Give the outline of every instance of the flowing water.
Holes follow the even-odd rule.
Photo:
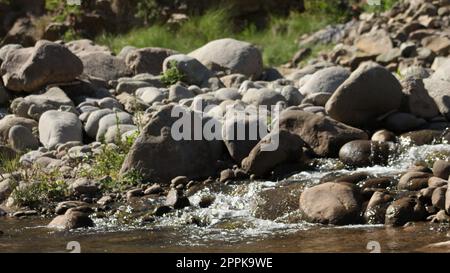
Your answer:
[[[96,227],[71,231],[56,231],[45,228],[51,219],[37,218],[16,219],[12,218],[0,218],[0,231],[4,231],[0,238],[0,252],[68,252],[67,247],[68,242],[75,241],[80,243],[82,252],[266,252],[370,252],[374,244],[383,252],[440,251],[449,251],[448,247],[429,249],[424,247],[431,244],[450,240],[450,230],[448,225],[424,223],[417,223],[412,226],[398,228],[386,227],[382,225],[359,225],[339,227],[330,227],[305,223],[298,219],[297,211],[299,194],[302,188],[316,184],[324,177],[332,177],[336,175],[363,171],[375,176],[397,175],[416,162],[428,162],[437,156],[450,154],[450,145],[440,144],[415,147],[404,146],[400,155],[392,159],[388,166],[375,166],[353,170],[342,169],[332,160],[324,160],[315,171],[298,173],[283,181],[249,182],[226,186],[204,188],[189,197],[192,204],[196,205],[203,196],[215,196],[215,202],[208,208],[201,208],[194,206],[158,218],[150,223],[135,220],[130,216],[148,209],[145,204],[124,206],[112,217],[95,218]],[[159,201],[147,200],[150,205]]]

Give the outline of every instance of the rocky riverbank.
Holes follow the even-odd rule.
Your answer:
[[[0,129],[1,146],[0,217],[30,217],[41,215],[50,216],[48,228],[69,229],[95,226],[98,219],[119,218],[124,212],[124,206],[134,206],[136,213],[122,218],[140,219],[143,224],[157,222],[166,215],[176,215],[184,210],[203,209],[214,205],[222,191],[226,192],[230,185],[243,185],[257,181],[282,181],[276,189],[264,193],[264,204],[257,208],[256,218],[277,219],[287,213],[296,213],[288,222],[307,222],[335,225],[364,224],[407,225],[419,221],[450,223],[450,192],[448,185],[450,170],[450,152],[445,149],[450,138],[450,75],[450,32],[450,3],[446,1],[406,1],[395,6],[393,10],[379,16],[366,14],[344,26],[329,28],[302,39],[302,47],[313,42],[336,42],[335,48],[300,68],[294,67],[302,54],[297,54],[289,68],[265,68],[258,48],[248,43],[231,39],[215,40],[186,55],[170,49],[126,47],[116,56],[107,48],[86,40],[63,42],[38,41],[32,48],[10,43],[0,49],[1,76],[0,97],[1,110]],[[356,169],[377,166],[393,166],[409,149],[439,145],[442,149],[429,151],[396,172],[372,173]],[[348,171],[324,176],[314,182],[288,183],[296,173],[321,171],[326,166],[330,170]],[[179,116],[172,116],[174,112],[190,116],[183,129],[188,131],[186,138],[176,139],[172,130],[179,125]],[[194,216],[187,224],[208,226],[208,222]],[[336,33],[337,28],[340,34],[324,41],[324,33]],[[278,141],[275,149],[266,149],[273,139]],[[214,138],[205,138],[208,125]],[[237,128],[243,128],[246,134],[242,139]],[[259,131],[250,137],[253,128]]]

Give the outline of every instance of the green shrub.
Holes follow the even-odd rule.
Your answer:
[[[186,77],[185,76],[177,67],[178,63],[174,60],[170,62],[169,61],[168,68],[162,75],[161,80],[165,85],[169,86],[175,84],[180,81],[184,81],[182,80]]]

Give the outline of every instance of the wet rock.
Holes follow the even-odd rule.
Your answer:
[[[350,184],[329,182],[306,189],[300,196],[300,210],[308,221],[324,224],[341,225],[360,223],[359,214],[361,206],[359,199],[359,194],[356,188]]]
[[[225,183],[225,182],[233,180],[235,177],[234,171],[231,169],[228,169],[221,171],[219,180],[221,183]]]
[[[7,216],[7,212],[0,208],[0,217],[4,217]],[[3,234],[3,233],[4,232],[0,231],[0,236]]]
[[[161,74],[162,70],[163,63],[166,58],[172,55],[177,54],[177,52],[169,49],[153,47],[145,48],[134,50],[128,54],[126,56],[125,62],[129,70],[136,74],[145,73],[149,73],[153,75],[157,75]]]
[[[80,178],[75,181],[75,182],[71,184],[69,188],[75,193],[79,195],[85,195],[92,196],[98,193],[100,189],[99,190],[99,185],[95,182],[85,178]]]
[[[195,123],[200,124],[208,121],[197,114],[179,106],[168,105],[161,108],[150,120],[144,128],[132,147],[124,162],[121,172],[123,174],[131,170],[136,169],[143,175],[143,179],[147,179],[153,182],[167,184],[173,178],[181,175],[186,176],[191,179],[204,178],[214,175],[216,172],[216,163],[222,155],[222,142],[215,140],[193,140],[192,135],[188,135],[188,138],[183,138],[175,140],[170,133],[172,126],[180,125],[179,118],[184,114],[186,118],[192,115],[194,122],[189,122],[188,126],[194,126]],[[178,115],[171,115],[172,110],[177,111],[179,110]],[[190,128],[192,133],[194,128]]]
[[[75,114],[68,112],[52,110],[43,113],[39,121],[39,137],[40,141],[45,147],[50,149],[55,148],[56,145],[67,142],[74,141],[82,142],[82,126],[81,122]]]
[[[379,142],[364,140],[355,140],[345,144],[339,151],[339,158],[343,163],[351,166],[360,167],[375,165],[383,165],[387,164],[390,155],[395,152],[394,146],[389,142]]]
[[[346,125],[329,118],[298,110],[287,110],[280,113],[279,124],[280,128],[291,132],[297,135],[307,143],[314,151],[317,155],[325,157],[337,157],[340,148],[349,141],[360,139],[367,139],[368,137],[364,131]]]
[[[71,208],[66,211],[64,215],[60,215],[54,218],[48,225],[49,228],[61,229],[66,230],[71,230],[81,228],[93,227],[94,223],[87,213],[81,212],[73,208]]]
[[[126,192],[126,197],[127,201],[129,201],[133,199],[131,198],[140,197],[144,195],[144,191],[142,189],[138,188],[137,189],[133,189]]]
[[[402,134],[401,134],[400,138],[408,140],[412,145],[416,145],[419,146],[427,144],[431,144],[435,141],[440,139],[442,136],[442,132],[437,130],[417,130],[419,131],[414,131]]]
[[[328,101],[325,108],[328,114],[333,118],[346,124],[354,126],[366,126],[377,117],[390,111],[398,109],[401,105],[403,97],[401,86],[397,79],[385,68],[373,62],[368,62],[363,64],[355,71],[350,76],[335,92]]]
[[[144,195],[146,195],[159,194],[163,192],[164,190],[162,188],[159,184],[154,184],[152,185],[146,189],[145,188]]]
[[[396,200],[387,208],[386,213],[385,224],[389,225],[398,226],[402,226],[408,222],[415,221],[423,221],[426,217],[426,213],[424,205],[417,199],[409,197],[403,197],[397,200]]]
[[[440,160],[436,160],[433,165],[433,174],[436,178],[437,177],[448,180],[450,175],[450,161]]]
[[[72,53],[65,47],[58,44],[43,40],[37,42],[34,48],[26,48],[14,50],[9,53],[1,66],[1,71],[3,82],[8,89],[15,91],[20,91],[33,92],[50,83],[58,83],[69,82],[73,80],[83,72],[83,65],[79,58]]]
[[[258,194],[258,200],[254,210],[254,216],[258,218],[272,220],[272,221],[278,218],[281,219],[288,214],[298,211],[299,207],[299,197],[304,189],[305,185],[301,183],[294,183],[286,185],[280,185],[274,188],[265,189]]]
[[[65,214],[66,211],[71,208],[76,208],[78,207],[87,206],[88,204],[84,202],[78,201],[66,201],[58,203],[55,209],[55,213],[58,215],[62,215]]]
[[[408,172],[401,176],[401,177],[397,186],[399,190],[402,190],[417,191],[424,188],[428,187],[428,180],[431,176],[432,175],[428,173],[418,172]]]
[[[379,178],[374,178],[368,179],[362,182],[361,183],[361,188],[363,189],[368,188],[385,189],[389,187],[393,184],[393,178],[389,177],[377,177]]]
[[[436,177],[430,177],[428,181],[428,186],[431,187],[435,187],[435,188],[444,186],[448,185],[448,181],[444,179]]]
[[[259,49],[249,43],[227,38],[212,41],[200,48],[190,53],[189,56],[195,58],[208,67],[212,67],[214,72],[214,67],[216,66],[220,67],[219,71],[227,70],[228,74],[235,73],[239,73],[257,80],[260,77],[263,70],[263,64],[262,55]]]
[[[172,212],[173,208],[169,206],[167,206],[163,205],[165,206],[160,206],[156,207],[154,211],[153,210],[153,215],[160,217],[168,213]]]
[[[350,75],[350,71],[344,67],[334,67],[325,68],[316,72],[307,80],[306,84],[302,86],[299,90],[304,96],[306,96],[317,93],[326,93],[333,94],[336,90]]]
[[[130,75],[124,60],[114,56],[106,52],[96,51],[91,52],[83,52],[78,54],[83,64],[84,69],[82,73],[90,77],[99,78],[108,81],[114,80]]]
[[[248,157],[242,160],[242,168],[248,173],[256,175],[258,177],[263,177],[268,175],[276,167],[287,163],[300,164],[302,160],[303,148],[304,144],[303,140],[299,137],[284,130],[277,132],[272,132],[265,137],[253,148]]]
[[[372,141],[383,142],[388,142],[388,141],[392,142],[396,142],[397,138],[395,134],[390,131],[386,130],[381,130],[377,131],[372,135],[371,139]]]
[[[166,198],[165,205],[173,207],[175,209],[182,209],[182,208],[190,206],[190,203],[188,198],[182,195],[179,191],[175,189],[171,189],[168,194]]]
[[[104,195],[106,196],[102,196],[97,202],[97,204],[101,205],[102,206],[106,206],[114,202],[114,198],[113,197],[109,195]]]
[[[26,118],[31,118],[38,121],[41,115],[45,112],[51,110],[58,110],[61,106],[65,106],[71,108],[75,108],[74,104],[69,97],[65,94],[63,90],[57,87],[52,87],[45,92],[39,95],[30,95],[23,98],[19,97],[12,101],[11,105],[11,109],[12,113],[18,116]]]
[[[450,191],[448,187],[445,198],[446,201],[445,202],[445,208],[446,212],[450,215]]]
[[[188,184],[189,182],[189,181],[188,177],[184,176],[177,176],[171,180],[170,186],[171,188],[175,188],[180,185],[182,185],[184,186]]]
[[[447,187],[439,187],[434,190],[431,198],[432,204],[435,207],[441,210],[443,210],[445,209],[445,205],[446,197]]]
[[[200,208],[206,208],[210,206],[214,203],[215,199],[215,197],[211,195],[205,195],[207,196],[202,196],[201,199],[198,204]]]
[[[372,196],[370,200],[364,213],[364,219],[367,224],[384,224],[385,220],[385,216],[387,208],[392,200],[392,196],[388,194],[382,192],[376,191]]]
[[[449,216],[446,214],[445,210],[441,210],[435,215],[433,215],[428,218],[429,220],[431,217],[431,222],[434,223],[450,223],[450,216]]]

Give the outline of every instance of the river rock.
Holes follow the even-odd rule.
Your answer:
[[[73,208],[85,206],[89,205],[87,203],[79,201],[64,201],[59,203],[58,203],[55,209],[55,213],[58,215],[63,215],[68,209]]]
[[[385,68],[373,62],[368,62],[361,65],[350,76],[334,93],[328,101],[326,105],[326,111],[332,118],[352,126],[366,126],[377,117],[390,111],[398,109],[401,105],[403,97],[401,86],[397,79]]]
[[[326,93],[333,94],[336,90],[350,75],[350,71],[346,68],[335,66],[337,67],[331,67],[325,68],[316,72],[307,80],[306,84],[301,87],[299,91],[305,96],[316,93]]]
[[[13,190],[14,182],[12,179],[8,178],[4,179],[5,180],[0,181],[0,203],[2,203],[6,200],[8,199]]]
[[[259,79],[263,71],[263,64],[262,55],[259,49],[249,43],[228,38],[208,42],[209,43],[198,49],[190,53],[189,56],[195,58],[208,67],[212,67],[217,66],[228,71],[228,74],[235,73],[239,73],[254,79]]]
[[[176,85],[172,85],[169,89],[169,94],[168,98],[169,100],[174,102],[178,102],[183,99],[189,99],[195,97],[195,96],[194,92],[183,86],[179,84],[174,84]]]
[[[428,173],[413,171],[412,172],[408,172],[401,176],[401,177],[397,186],[399,190],[420,191],[418,190],[428,187],[428,181],[429,179],[432,175]]]
[[[8,141],[10,145],[14,150],[23,152],[29,150],[36,150],[39,146],[39,142],[37,138],[33,135],[32,131],[28,129],[28,128],[21,125],[15,125],[9,130]]]
[[[445,210],[446,194],[447,190],[447,186],[444,187],[441,187],[437,188],[434,190],[431,198],[432,204],[435,207],[441,210]]]
[[[358,167],[362,167],[376,165],[383,165],[387,164],[389,157],[391,153],[395,152],[393,145],[388,142],[378,142],[366,140],[355,140],[349,142],[342,146],[339,152],[339,159],[344,163],[348,165]]]
[[[136,90],[136,96],[137,96],[144,102],[149,105],[151,105],[155,102],[160,102],[165,99],[167,99],[167,94],[159,89],[154,87],[143,87],[145,88],[140,88]]]
[[[450,216],[450,187],[448,187],[447,190],[445,198],[445,209],[448,215],[449,214]]]
[[[119,112],[111,113],[104,116],[99,120],[98,124],[98,128],[96,136],[96,141],[100,141],[105,139],[105,136],[111,126],[117,129],[121,129],[118,126],[126,124],[127,125],[134,125],[133,116],[125,112]]]
[[[79,178],[69,186],[69,189],[75,193],[79,195],[85,194],[84,195],[92,196],[99,192],[99,185],[93,181],[86,178]]]
[[[300,210],[304,215],[307,221],[324,224],[341,225],[360,223],[359,215],[361,206],[359,193],[356,187],[350,184],[344,183],[337,183],[329,182],[306,189],[300,196]]]
[[[386,141],[395,142],[396,140],[396,135],[393,133],[387,130],[383,130],[385,129],[377,131],[372,135],[371,139],[372,141],[383,142],[388,142]]]
[[[9,134],[10,129],[15,125],[19,125],[23,126],[27,128],[31,131],[38,127],[38,123],[34,120],[21,117],[18,117],[14,115],[8,115],[1,119],[0,120],[0,137],[3,142],[7,142]]]
[[[427,118],[431,118],[436,116],[439,114],[439,110],[435,102],[426,89],[424,85],[423,80],[419,79],[407,79],[402,82],[403,88],[403,92],[405,95],[404,100],[402,106],[403,109],[418,117]]]
[[[86,39],[80,39],[78,40],[74,40],[67,43],[65,45],[71,52],[77,55],[94,52],[100,52],[112,55],[111,51],[108,48],[108,47],[95,44],[92,40]]]
[[[264,177],[266,176],[277,167],[283,164],[289,164],[287,163],[297,164],[301,163],[303,151],[304,143],[300,137],[285,130],[281,130],[278,132],[272,132],[264,137],[251,151],[249,155],[242,160],[242,168],[248,173],[256,175],[258,177]]]
[[[177,54],[177,52],[172,50],[163,48],[152,47],[150,48],[145,48],[134,50],[128,54],[126,56],[125,62],[129,70],[136,74],[145,73],[149,73],[153,75],[157,75],[161,74],[164,60],[168,57],[172,55]]]
[[[208,86],[208,80],[213,76],[212,72],[196,59],[192,57],[186,55],[180,54],[175,54],[177,55],[172,55],[166,58],[163,63],[163,72],[165,72],[170,68],[173,63],[176,63],[177,68],[183,75],[183,81],[189,84],[196,85],[202,87]]]
[[[448,71],[450,68],[450,61],[446,61],[438,68],[432,76],[424,80],[424,84],[425,88],[428,92],[435,102],[438,108],[440,113],[448,119],[450,118],[450,101],[448,98],[448,91],[450,87],[450,76],[448,76]]]
[[[70,107],[74,108],[75,107],[73,103],[69,97],[65,94],[63,90],[57,87],[52,87],[44,93],[39,95],[30,95],[23,98],[21,97],[17,98],[13,100],[10,107],[13,114],[23,117],[27,118],[31,118],[38,121],[41,115],[45,112],[49,110],[58,110],[62,106]]]
[[[182,209],[182,208],[190,206],[190,203],[188,198],[184,196],[176,189],[171,189],[168,194],[166,198],[165,205],[173,207],[175,209]]]
[[[86,132],[89,137],[94,138],[96,137],[98,131],[99,123],[102,117],[114,113],[111,109],[100,109],[90,113],[89,117],[88,117],[84,127]]]
[[[370,55],[379,55],[387,53],[393,49],[393,44],[388,32],[384,30],[376,30],[362,35],[356,39],[355,44],[356,48]]]
[[[440,160],[436,160],[433,165],[433,174],[436,178],[437,177],[448,180],[450,175],[450,161]]]
[[[244,111],[227,111],[222,128],[222,138],[230,155],[236,162],[240,163],[244,158],[248,156],[250,152],[258,143],[263,137],[267,135],[268,131],[266,123],[264,123],[264,119],[255,114],[251,115]]]
[[[13,50],[9,53],[1,66],[0,72],[5,85],[9,90],[31,92],[38,90],[47,84],[69,82],[73,80],[83,72],[83,65],[79,58],[72,53],[64,46],[48,41],[43,40],[37,42],[33,48],[26,48]]]
[[[397,200],[396,200],[387,208],[386,213],[385,224],[389,225],[398,226],[402,226],[408,222],[413,221],[420,221],[426,219],[426,211],[424,206],[418,199],[409,197],[403,197]]]
[[[60,215],[56,217],[49,223],[48,227],[51,228],[66,230],[71,230],[81,228],[93,227],[94,224],[91,218],[89,218],[88,214],[83,212],[77,211],[76,208],[71,208],[66,211],[64,215]]]
[[[128,70],[124,60],[107,53],[99,51],[92,52],[88,52],[80,53],[79,56],[82,62],[84,67],[83,74],[84,74],[90,77],[98,78],[102,79],[106,81],[116,80],[122,77],[130,76],[130,71]]]
[[[123,164],[121,172],[123,174],[133,169],[140,171],[144,178],[156,183],[168,184],[172,178],[183,175],[193,179],[206,178],[216,173],[216,162],[222,155],[222,145],[221,141],[215,140],[208,141],[203,138],[202,140],[193,140],[192,136],[194,123],[202,124],[211,119],[203,118],[200,115],[180,106],[169,105],[161,107],[159,111],[151,118],[138,137],[132,147]],[[171,130],[179,130],[182,122],[183,116],[188,117],[192,115],[194,122],[187,121],[187,126],[184,130],[190,129],[191,135],[188,131],[187,137],[182,137],[178,134],[171,135]],[[175,115],[170,116],[173,110]]]
[[[383,121],[384,128],[385,128],[394,132],[404,132],[411,131],[427,124],[426,120],[417,117],[413,115],[408,113],[397,112],[391,114],[386,117]]]
[[[281,94],[285,99],[287,103],[288,106],[297,106],[301,104],[304,97],[300,92],[298,89],[293,86],[286,86],[281,90]]]
[[[69,112],[50,110],[41,115],[39,122],[39,137],[40,141],[46,148],[53,149],[58,144],[74,141],[82,142],[82,126],[81,122],[75,114]]]
[[[372,195],[372,196],[370,200],[364,213],[364,219],[367,224],[384,224],[385,220],[385,218],[386,210],[392,200],[392,196],[388,194],[378,191]]]
[[[367,135],[364,131],[357,129],[336,121],[330,118],[298,110],[285,110],[280,114],[279,121],[280,128],[287,130],[299,136],[312,148],[317,155],[325,157],[338,157],[339,149],[345,144],[353,140],[364,139],[368,139]]]
[[[278,101],[279,102],[286,102],[286,100],[281,94],[277,92],[272,89],[267,88],[257,89],[253,88],[246,91],[241,100],[248,104],[252,104],[258,106],[267,106],[267,107],[276,105]]]

